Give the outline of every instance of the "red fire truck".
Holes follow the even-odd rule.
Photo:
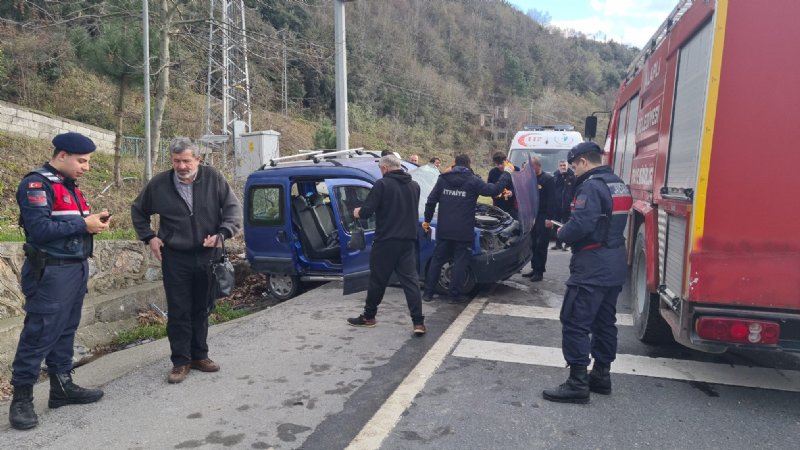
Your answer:
[[[655,343],[673,338],[685,346],[711,352],[721,352],[733,346],[800,351],[800,138],[794,136],[796,108],[800,107],[800,28],[800,0],[682,0],[634,62],[620,88],[611,116],[605,149],[610,166],[629,184],[635,201],[627,230],[635,328],[641,341]],[[587,134],[593,134],[591,118],[587,120]]]

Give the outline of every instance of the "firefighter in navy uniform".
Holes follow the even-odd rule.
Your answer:
[[[570,273],[560,315],[562,326],[562,351],[571,372],[566,382],[555,388],[543,392],[544,399],[557,402],[574,403],[587,403],[591,392],[609,395],[611,391],[610,366],[616,356],[617,343],[616,314],[616,302],[625,280],[627,264],[624,231],[632,204],[632,198],[626,184],[607,166],[602,164],[602,151],[596,143],[586,142],[574,146],[567,157],[577,176],[575,196],[570,219],[558,232],[558,238],[570,246],[573,252],[570,264]],[[587,374],[587,368],[590,362],[590,354],[595,359],[591,373]]]
[[[513,186],[510,173],[514,171],[513,165],[507,165],[496,183],[484,183],[470,168],[470,157],[462,154],[455,157],[455,165],[448,171],[440,175],[426,202],[422,227],[427,234],[431,229],[430,224],[438,203],[438,227],[436,235],[436,244],[426,277],[423,298],[427,302],[432,301],[436,285],[443,265],[452,259],[452,266],[449,287],[449,303],[459,304],[468,302],[468,298],[462,290],[465,283],[474,240],[475,212],[478,196],[487,196],[494,197]]]
[[[21,287],[26,299],[25,305],[26,315],[12,369],[13,399],[10,408],[9,420],[12,427],[18,429],[30,429],[39,424],[33,405],[33,386],[39,378],[41,362],[46,362],[50,379],[49,407],[54,408],[71,404],[83,404],[98,401],[104,393],[97,389],[85,389],[73,383],[71,376],[74,338],[80,319],[84,296],[87,292],[88,270],[87,258],[92,255],[93,243],[92,235],[108,229],[109,213],[90,214],[89,205],[75,182],[89,169],[89,161],[96,146],[88,137],[71,132],[57,135],[52,141],[55,149],[50,161],[24,177],[17,190],[17,199],[20,209],[20,222],[26,234],[25,252],[26,258],[21,271]]]

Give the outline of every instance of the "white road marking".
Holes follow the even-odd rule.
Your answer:
[[[502,315],[551,320],[559,320],[559,309],[533,306],[519,305],[496,303],[488,303],[483,312],[484,314]],[[617,325],[626,326],[633,326],[632,316],[629,314],[617,314]]]
[[[402,415],[411,404],[413,400],[446,357],[472,321],[488,300],[485,298],[475,299],[466,307],[386,401],[348,446],[347,450],[377,449],[394,428]]]
[[[701,382],[786,391],[800,392],[800,371],[740,366],[665,358],[654,358],[635,355],[619,354],[612,366],[612,373]],[[469,358],[563,368],[565,364],[560,348],[555,348],[468,339],[462,339],[453,352],[453,356]]]

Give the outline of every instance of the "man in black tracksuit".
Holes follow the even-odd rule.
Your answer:
[[[464,285],[474,237],[475,211],[478,195],[494,197],[501,193],[503,189],[512,187],[511,178],[508,172],[514,170],[513,166],[508,165],[496,184],[485,184],[470,168],[470,158],[466,155],[460,155],[455,158],[455,165],[450,171],[440,175],[426,202],[423,227],[428,233],[437,203],[439,207],[436,237],[436,247],[426,275],[424,301],[431,301],[443,264],[452,258],[453,262],[449,285],[450,303],[462,303],[467,300],[461,290]]]
[[[418,230],[418,209],[420,193],[420,187],[402,167],[400,159],[391,154],[381,157],[379,165],[383,178],[377,180],[361,207],[354,209],[353,214],[356,219],[367,219],[374,214],[376,215],[376,231],[370,255],[370,276],[365,308],[363,314],[355,318],[349,318],[348,323],[353,326],[366,327],[373,327],[377,324],[375,317],[391,275],[395,272],[404,292],[412,320],[414,335],[423,335],[426,331],[422,312],[417,263],[416,249]]]
[[[537,178],[539,197],[539,205],[538,210],[531,235],[531,246],[532,250],[531,271],[522,275],[528,277],[534,282],[542,280],[547,260],[549,239],[549,229],[553,227],[551,220],[555,219],[556,211],[555,186],[553,176],[542,170],[541,163],[538,157],[534,157],[532,160],[533,167]]]
[[[131,217],[139,239],[149,246],[153,254],[162,264],[163,281],[168,307],[167,335],[170,343],[173,368],[168,376],[168,383],[181,383],[192,368],[202,372],[217,372],[221,367],[208,357],[208,307],[210,288],[208,270],[210,263],[220,257],[219,240],[233,237],[241,229],[243,220],[241,205],[224,177],[212,167],[201,165],[198,147],[187,138],[175,138],[170,145],[172,168],[153,177],[132,204]],[[154,213],[159,215],[159,229],[157,234],[151,229],[151,217]]]
[[[571,213],[570,209],[572,200],[574,195],[576,178],[574,172],[569,168],[566,159],[559,162],[559,168],[554,174],[554,178],[556,201],[556,220],[560,221],[562,224],[568,221]],[[566,246],[556,235],[556,244],[550,249],[558,249],[567,250]]]

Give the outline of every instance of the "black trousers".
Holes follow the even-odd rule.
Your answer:
[[[421,298],[417,269],[416,240],[391,239],[374,242],[370,255],[370,277],[364,313],[365,318],[371,319],[376,316],[378,307],[381,303],[391,276],[393,272],[397,274],[398,280],[404,292],[412,320],[414,325],[425,323],[422,313]]]
[[[39,378],[41,362],[44,358],[50,374],[61,374],[70,372],[72,368],[74,337],[80,321],[83,302],[86,293],[89,270],[87,260],[65,265],[50,265],[45,268],[41,279],[37,279],[31,264],[26,260],[22,267],[21,278],[21,288],[26,297],[26,315],[12,367],[12,386],[34,385]]]
[[[588,366],[590,361],[589,354],[597,361],[608,364],[615,360],[617,349],[616,307],[617,299],[622,287],[618,286],[609,287],[585,285],[568,285],[562,306],[560,316],[562,327],[562,351],[567,364],[581,366]]]
[[[472,246],[472,242],[438,239],[435,247],[433,256],[426,275],[425,288],[425,292],[430,295],[433,295],[437,281],[438,282],[442,267],[451,257],[453,261],[450,273],[449,294],[452,298],[458,298],[464,295],[462,289],[466,281],[467,271],[471,254]]]
[[[531,267],[534,272],[539,273],[544,273],[548,255],[549,235],[549,229],[545,227],[545,220],[542,213],[538,213],[532,229],[531,236],[531,248],[532,252]]]
[[[180,251],[163,247],[162,252],[162,266],[163,282],[167,300],[168,314],[167,333],[171,349],[171,360],[174,365],[186,365],[192,360],[200,360],[208,357],[208,346],[207,342],[208,328],[209,279],[208,268],[212,258],[220,253],[218,249],[205,249],[194,251]]]

